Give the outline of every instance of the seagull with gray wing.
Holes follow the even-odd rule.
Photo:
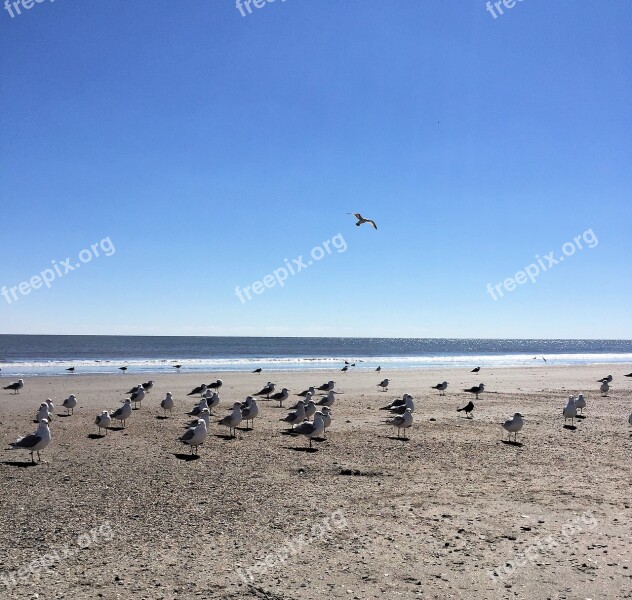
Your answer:
[[[365,223],[367,223],[371,224],[374,228],[376,230],[378,229],[376,223],[372,220],[364,218],[360,213],[346,213],[348,214],[352,214],[357,220],[356,226],[360,226]]]

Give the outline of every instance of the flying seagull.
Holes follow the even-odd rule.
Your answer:
[[[39,462],[40,460],[40,451],[47,447],[51,440],[51,434],[48,425],[47,419],[42,419],[39,423],[37,431],[33,434],[18,438],[15,442],[10,443],[11,449],[23,449],[29,451],[31,455],[32,462],[35,463],[33,453],[37,452]]]
[[[348,213],[346,214],[351,214],[355,216],[358,221],[357,220],[356,226],[360,226],[365,223],[367,223],[371,224],[374,228],[376,230],[378,229],[376,224],[373,220],[367,219],[366,219],[359,213]]]
[[[470,393],[475,394],[477,401],[478,399],[479,394],[480,394],[484,392],[484,384],[480,383],[479,386],[474,386],[468,389],[464,389],[463,391]]]
[[[473,411],[475,407],[474,403],[470,401],[465,407],[458,409],[457,408],[457,412],[465,412],[466,416],[470,416]]]
[[[15,393],[18,394],[20,389],[22,389],[24,385],[23,379],[19,379],[18,381],[4,387],[3,389],[7,390],[11,390]]]

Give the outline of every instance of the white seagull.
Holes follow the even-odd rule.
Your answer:
[[[438,384],[434,386],[431,388],[439,391],[442,392],[440,395],[445,395],[445,390],[446,390],[448,386],[448,382],[444,381],[443,382]]]
[[[346,213],[348,214],[352,214],[357,220],[356,226],[360,226],[365,223],[369,223],[373,226],[375,230],[377,230],[377,226],[375,222],[372,220],[364,218],[360,213]]]
[[[40,460],[40,451],[46,448],[49,444],[51,440],[51,434],[48,426],[48,422],[46,419],[42,419],[39,423],[36,433],[19,438],[14,442],[10,443],[11,449],[23,449],[29,451],[31,455],[32,462],[35,463],[33,453],[37,452],[39,462]]]
[[[122,422],[123,428],[125,428],[126,424],[126,420],[130,418],[132,414],[131,400],[127,397],[121,407],[117,409],[111,414],[111,418]]]
[[[48,409],[52,416],[53,413],[54,415],[54,405],[51,399],[49,398],[48,397],[45,401],[48,407]]]
[[[105,435],[107,435],[107,431],[111,424],[111,419],[109,411],[103,410],[101,414],[97,415],[95,422],[98,428],[99,434],[101,433],[101,429],[105,429]]]
[[[575,425],[574,424],[574,420],[577,415],[577,411],[575,403],[575,398],[571,395],[568,400],[567,404],[563,409],[562,413],[565,419],[565,424],[568,419],[572,420],[571,421],[571,426]]]
[[[335,401],[335,393],[332,389],[326,396],[319,399],[317,403],[320,406],[329,407],[333,406],[333,405]]]
[[[234,437],[236,436],[235,430],[237,426],[241,423],[242,419],[241,403],[235,402],[232,409],[231,413],[219,421],[219,424],[223,426],[229,427],[230,434]]]
[[[251,422],[251,428],[254,428],[254,419],[258,416],[259,412],[259,408],[255,399],[251,397],[248,397],[246,406],[242,408],[242,419],[246,421],[246,426],[248,429],[248,422]]]
[[[199,419],[203,419],[207,426],[207,431],[210,424],[210,412],[208,408],[202,409],[197,418],[190,422],[186,427],[191,428],[197,425]]]
[[[189,413],[190,416],[198,416],[201,412],[202,410],[206,408],[208,409],[208,402],[206,397],[202,397],[197,406],[194,407]]]
[[[413,416],[411,408],[406,408],[403,414],[396,416],[392,419],[388,420],[386,423],[396,428],[398,432],[398,439],[400,436],[400,429],[406,429],[412,426],[413,422]]]
[[[580,410],[582,415],[583,413],[583,409],[586,408],[586,402],[584,397],[583,394],[579,394],[575,400],[575,405],[576,409]]]
[[[216,392],[212,392],[208,389],[204,396],[206,400],[210,412],[214,408],[218,406],[220,402],[219,394]]]
[[[283,407],[283,402],[288,398],[289,394],[289,390],[286,388],[282,388],[282,391],[276,393],[271,396],[270,397],[271,400],[274,400],[279,402],[279,407]]]
[[[204,442],[207,436],[207,427],[205,421],[202,419],[198,419],[196,426],[189,429],[179,438],[179,441],[190,446],[191,450],[192,455],[195,447],[195,454],[197,454],[198,447]]]
[[[302,423],[305,419],[305,404],[300,400],[295,411],[291,412],[285,417],[279,420],[290,424],[290,430],[296,425]]]
[[[514,443],[517,438],[517,434],[523,427],[524,423],[522,413],[516,412],[512,418],[505,421],[502,426],[509,434],[509,440],[511,440],[511,434],[514,433]]]
[[[72,394],[62,402],[62,406],[67,409],[67,414],[74,414],[74,409],[77,405],[77,401],[75,396],[76,395]]]
[[[318,438],[324,433],[325,423],[323,419],[323,414],[320,412],[316,412],[314,416],[313,422],[302,422],[293,429],[293,433],[308,437],[309,441],[309,447],[312,448],[312,438]]]
[[[167,411],[172,412],[172,411],[174,407],[174,401],[171,393],[167,391],[165,398],[162,400],[160,405],[164,412],[166,417],[166,415]]]
[[[146,393],[144,387],[143,388],[141,384],[141,387],[135,392],[131,395],[130,400],[130,401],[134,403],[134,408],[137,408],[137,404],[141,404],[143,399],[144,399]]]
[[[38,424],[41,420],[46,419],[50,423],[52,419],[52,415],[50,414],[48,404],[45,402],[41,403],[35,418],[35,420]]]
[[[324,426],[323,433],[325,433],[327,428],[330,427],[332,420],[333,413],[330,409],[329,407],[325,406],[321,409],[321,412],[323,416]]]
[[[474,386],[468,389],[464,389],[463,391],[470,393],[475,394],[477,400],[479,395],[479,394],[483,393],[485,390],[484,384],[482,383],[477,386]]]

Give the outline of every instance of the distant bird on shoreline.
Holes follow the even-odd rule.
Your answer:
[[[457,412],[465,412],[466,416],[470,416],[473,411],[475,407],[474,403],[471,400],[465,407],[458,409],[457,408]]]
[[[11,384],[2,388],[5,390],[10,390],[14,392],[15,394],[19,394],[19,390],[23,388],[24,387],[24,383],[23,379],[19,379],[18,381]]]
[[[465,389],[462,391],[470,393],[475,394],[477,401],[478,399],[479,394],[480,394],[484,392],[484,384],[482,383],[478,385],[480,386],[474,386],[468,389]]]
[[[126,366],[122,366],[124,367],[119,367],[118,369],[125,373],[128,369],[128,367]]]
[[[434,386],[431,388],[439,391],[442,392],[440,395],[445,395],[445,390],[446,390],[448,386],[448,382],[447,381],[443,381],[443,382],[438,384]]]
[[[481,367],[477,367],[473,369],[469,372],[474,373],[478,373],[481,369]]]
[[[69,372],[73,372],[75,371],[75,367],[73,366],[73,367],[68,368],[65,370]]]
[[[173,367],[179,370],[180,368],[181,370],[182,365],[180,364],[176,364],[178,365],[173,365]]]
[[[603,383],[609,383],[613,381],[613,377],[612,375],[608,375],[608,376],[601,379],[596,382]]]
[[[260,373],[262,372],[262,368],[256,368],[256,369],[251,372],[253,373]]]
[[[376,372],[380,372],[381,370],[381,366],[378,366],[375,370]]]
[[[360,226],[365,223],[371,224],[374,228],[376,230],[378,229],[376,224],[373,220],[367,219],[366,219],[359,213],[346,213],[348,214],[352,214],[357,220],[356,226]]]

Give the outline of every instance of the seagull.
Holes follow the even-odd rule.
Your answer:
[[[378,366],[375,370],[376,372],[380,372],[381,370],[381,366]]]
[[[239,402],[235,402],[232,409],[231,413],[219,421],[220,425],[229,427],[229,430],[233,437],[235,437],[235,428],[241,423],[242,419],[241,405]]]
[[[474,403],[470,401],[465,407],[458,409],[457,408],[457,412],[465,412],[466,416],[470,416],[473,411],[475,407]]]
[[[313,422],[302,422],[292,430],[296,434],[306,436],[309,440],[309,447],[312,448],[312,438],[319,437],[324,433],[325,425],[322,412],[315,412]]]
[[[316,412],[316,406],[313,400],[310,399],[305,406],[304,410],[305,412],[305,418],[307,419],[312,417]]]
[[[134,408],[136,408],[137,403],[141,405],[143,398],[144,400],[145,393],[145,389],[141,386],[136,392],[131,395],[130,399],[134,404]]]
[[[206,384],[202,384],[202,385],[195,388],[186,396],[198,395],[197,394],[203,395],[206,392],[207,388]]]
[[[46,448],[49,444],[51,440],[51,434],[48,426],[48,422],[46,419],[42,419],[39,423],[36,433],[19,438],[14,442],[10,443],[11,449],[23,449],[30,452],[33,464],[35,463],[33,453],[37,452],[39,462],[40,460],[40,451]]]
[[[312,397],[312,393],[308,393],[305,397],[304,399],[300,399],[296,404],[290,407],[290,410],[296,410],[301,404],[304,408],[310,400],[311,401]]]
[[[388,405],[380,408],[379,410],[391,410],[398,407],[405,406],[408,399],[413,400],[412,396],[406,393],[405,393],[401,399],[398,398],[394,400]]]
[[[597,381],[600,383],[608,383],[612,382],[613,378],[612,374]]]
[[[22,389],[24,385],[23,379],[19,379],[18,381],[4,387],[3,389],[7,390],[11,390],[16,394],[18,394],[20,389]]]
[[[480,371],[481,367],[477,367],[473,369],[469,372],[474,373],[478,373]]]
[[[269,398],[271,393],[274,392],[275,388],[275,384],[271,382],[268,382],[259,392],[254,395],[261,396],[266,395],[268,400]]]
[[[327,395],[323,397],[318,400],[317,405],[326,407],[330,407],[334,404],[335,400],[335,393],[332,389]],[[325,414],[324,411],[323,414]]]
[[[374,221],[369,219],[365,219],[360,213],[348,213],[346,214],[351,214],[355,216],[358,221],[357,220],[356,226],[360,226],[365,223],[369,223],[373,226],[375,230],[377,230],[377,226],[375,222]]]
[[[99,434],[101,433],[101,429],[105,429],[105,435],[107,435],[107,431],[111,424],[111,419],[109,411],[103,410],[101,414],[97,415],[95,422],[98,428]]]
[[[318,387],[317,389],[321,391],[329,392],[333,390],[335,385],[334,381],[331,381],[331,380],[326,383]]]
[[[220,401],[219,396],[217,392],[212,392],[209,389],[204,395],[205,400],[206,399],[209,410],[210,411],[219,405]]]
[[[256,368],[256,369],[251,372],[253,373],[260,373],[262,372],[262,368]]]
[[[404,399],[404,403],[400,405],[395,406],[390,409],[391,412],[395,414],[400,414],[400,415],[404,414],[408,409],[413,413],[415,408],[414,404],[413,399],[410,395],[406,395]]]
[[[348,371],[348,367],[346,364],[341,370],[341,372],[346,372]]]
[[[207,385],[207,389],[214,390],[219,390],[220,386],[221,388],[223,384],[223,382],[221,379],[217,379],[216,381]]]
[[[210,425],[210,412],[208,408],[203,408],[196,419],[192,420],[186,427],[188,428],[195,427],[200,419],[204,420],[207,427],[207,430]]]
[[[482,383],[478,385],[480,386],[475,386],[468,389],[465,389],[462,391],[475,394],[477,400],[478,400],[478,396],[485,391],[484,388],[484,384]]]
[[[628,373],[630,374],[626,374],[625,377],[631,378],[632,377],[632,373]]]
[[[207,436],[207,427],[205,421],[202,419],[198,419],[196,426],[189,429],[179,438],[179,441],[190,446],[192,456],[195,447],[195,452],[197,455],[198,448],[205,440]]]
[[[167,392],[165,397],[161,402],[160,406],[164,411],[166,416],[167,411],[172,412],[172,411],[174,407],[174,403],[171,392]]]
[[[602,392],[602,396],[607,396],[607,394],[609,390],[610,389],[607,381],[605,381],[601,384],[600,389],[601,394]]]
[[[583,415],[583,409],[586,408],[586,402],[584,398],[583,394],[579,394],[577,398],[575,400],[575,407],[580,410],[582,415]]]
[[[331,426],[333,412],[326,406],[321,409],[321,412],[323,416],[324,426],[323,430],[323,434],[325,433],[327,428]]]
[[[567,405],[563,409],[562,413],[565,419],[565,424],[568,419],[572,420],[571,421],[571,426],[573,426],[575,417],[577,416],[577,410],[575,404],[575,398],[571,395],[568,400]]]
[[[303,402],[299,401],[296,411],[291,412],[285,417],[279,420],[290,424],[290,430],[296,425],[303,422],[305,419],[305,406]]]
[[[136,393],[142,386],[142,384],[137,384],[139,385],[135,386],[129,390],[128,391],[127,393],[128,395]]]
[[[180,368],[181,370],[182,365],[180,364],[176,364],[178,365],[171,365],[175,368],[179,370]]]
[[[132,414],[131,400],[127,397],[121,407],[117,409],[111,414],[111,418],[122,422],[124,429],[126,425],[126,420],[130,418]]]
[[[142,384],[143,389],[147,392],[151,392],[149,391],[153,388],[154,382],[153,380],[149,380],[148,382]]]
[[[241,409],[242,411],[242,419],[246,421],[246,426],[248,429],[248,422],[251,421],[251,428],[254,428],[254,419],[258,416],[259,410],[258,406],[255,399],[249,396],[250,400],[249,404]]]
[[[62,406],[66,408],[67,412],[67,414],[74,414],[74,409],[77,405],[77,401],[75,396],[76,395],[72,394],[62,402]]]
[[[129,369],[128,368],[127,366],[122,366],[124,367],[119,367],[118,369],[124,372],[125,372]]]
[[[279,407],[282,407],[283,403],[283,401],[287,399],[289,395],[289,391],[287,388],[283,388],[281,392],[278,392],[274,394],[269,398],[272,400],[279,401]]]
[[[206,408],[208,409],[208,401],[206,397],[204,397],[199,401],[198,405],[193,408],[189,413],[190,416],[198,416],[201,412],[202,410]]]
[[[41,403],[35,418],[35,422],[39,423],[41,420],[46,419],[50,423],[52,419],[52,415],[50,414],[48,404],[45,402]]]
[[[73,367],[68,368],[65,370],[69,372],[73,372],[75,371],[75,367],[73,366]]]
[[[386,379],[382,380],[377,386],[382,388],[382,391],[387,391],[387,389],[390,383],[390,381],[387,377]]]
[[[511,433],[514,433],[514,443],[517,439],[517,434],[523,427],[524,423],[522,413],[516,412],[512,418],[505,421],[502,426],[509,434],[509,440],[511,440]]]
[[[402,415],[395,416],[394,418],[387,421],[387,425],[388,424],[398,429],[398,439],[400,436],[400,430],[404,428],[404,430],[412,426],[413,422],[413,415],[411,409],[406,409]]]
[[[447,381],[443,381],[443,382],[436,385],[431,388],[435,389],[443,393],[439,394],[441,395],[445,395],[445,390],[446,390],[448,386],[448,382]]]
[[[51,399],[49,398],[45,400],[45,401],[48,407],[49,413],[52,415],[54,412],[54,405]]]
[[[313,395],[315,392],[315,388],[310,386],[307,390],[302,391],[301,393],[297,394],[297,396],[304,397],[308,396],[306,395],[308,394]]]

